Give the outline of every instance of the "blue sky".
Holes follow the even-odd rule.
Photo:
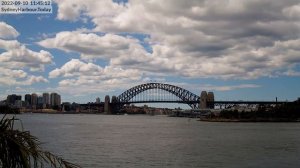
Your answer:
[[[136,85],[152,81],[174,84],[198,94],[203,90],[213,91],[217,100],[274,100],[276,96],[280,100],[294,100],[300,97],[299,85],[300,81],[300,2],[291,0],[283,1],[270,0],[254,1],[239,0],[227,1],[196,0],[184,1],[169,0],[163,1],[158,0],[148,1],[113,1],[105,0],[101,1],[83,0],[58,0],[53,2],[53,14],[0,14],[0,98],[4,99],[9,94],[13,93],[22,94],[28,93],[57,92],[61,94],[63,101],[80,102],[94,101],[97,96],[103,100],[106,94],[113,95],[118,95],[127,89]]]

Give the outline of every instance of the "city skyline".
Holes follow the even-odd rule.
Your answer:
[[[53,14],[28,14],[24,15],[12,14],[0,14],[0,99],[4,100],[10,94],[44,93],[54,91],[64,96],[62,101],[83,103],[94,101],[98,97],[103,100],[106,95],[117,96],[126,90],[139,84],[153,81],[172,84],[185,88],[196,94],[200,95],[201,91],[213,91],[217,100],[275,100],[276,96],[280,100],[296,100],[300,95],[298,87],[300,80],[300,5],[298,1],[289,0],[284,2],[271,0],[255,1],[148,1],[83,1],[75,0],[71,1],[59,0],[53,1]]]
[[[32,108],[32,106],[36,106],[33,108],[36,108],[37,106],[41,106],[37,108],[48,108],[51,106],[60,106],[61,104],[61,95],[58,94],[54,92],[48,93],[49,92],[45,92],[41,94],[31,93],[27,93],[23,95],[17,94],[15,94],[7,95],[6,99],[1,101],[5,101],[5,104],[10,106],[14,106],[19,108],[24,107],[28,107]]]

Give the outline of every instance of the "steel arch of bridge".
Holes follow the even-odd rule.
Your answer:
[[[187,90],[180,87],[168,84],[158,83],[145,83],[147,84],[143,84],[135,86],[127,90],[121,94],[117,97],[117,103],[124,104],[128,103],[132,99],[137,95],[147,90],[154,89],[160,89],[168,92],[176,96],[182,100],[182,103],[188,104],[192,109],[194,109],[198,108],[199,100],[200,102],[200,97],[197,95]],[[147,102],[152,102],[150,101],[149,101]]]

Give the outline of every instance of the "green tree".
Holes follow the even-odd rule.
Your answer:
[[[71,163],[47,151],[41,149],[39,140],[35,136],[31,135],[29,131],[20,130],[14,128],[15,121],[21,121],[13,117],[9,118],[4,115],[0,122],[0,167],[7,168],[28,168],[32,167],[37,168],[46,166],[48,167],[50,166],[56,168],[79,168],[80,166]]]

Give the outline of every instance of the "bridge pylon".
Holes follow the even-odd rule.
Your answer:
[[[207,98],[208,96],[206,91],[202,91],[200,95],[199,109],[207,109]]]
[[[213,92],[209,92],[207,93],[206,91],[202,91],[200,95],[199,109],[214,109],[214,94]]]
[[[214,93],[212,92],[208,92],[207,97],[207,107],[210,109],[214,109]]]

